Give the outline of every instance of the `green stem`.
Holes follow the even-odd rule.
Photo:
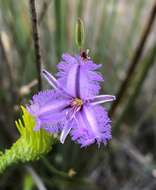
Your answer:
[[[42,157],[42,160],[45,165],[49,170],[49,171],[58,176],[66,180],[71,181],[74,183],[76,183],[86,185],[95,185],[93,184],[87,180],[85,179],[78,178],[69,176],[68,173],[61,171],[60,171],[57,169],[50,163],[49,162],[45,157]]]
[[[57,175],[64,178],[70,178],[67,173],[66,173],[62,171],[57,170],[52,164],[50,164],[48,160],[44,157],[42,157],[42,160],[45,165],[50,171],[56,175]]]
[[[0,157],[0,174],[3,173],[6,168],[18,162],[20,158],[21,155],[19,154],[18,145],[20,141],[17,141],[11,148],[11,149],[6,150]]]

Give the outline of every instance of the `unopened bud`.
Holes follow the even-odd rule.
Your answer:
[[[83,22],[79,17],[76,24],[75,36],[76,44],[79,48],[83,48],[82,47],[84,43],[84,26]]]

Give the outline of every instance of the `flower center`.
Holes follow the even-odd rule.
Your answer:
[[[80,99],[79,98],[75,98],[71,103],[71,106],[74,107],[81,107],[83,105],[83,101]]]

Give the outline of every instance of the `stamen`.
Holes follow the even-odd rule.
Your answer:
[[[74,107],[81,107],[83,105],[83,101],[80,99],[79,98],[75,98],[71,103],[71,106]]]

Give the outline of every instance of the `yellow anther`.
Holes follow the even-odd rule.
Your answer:
[[[76,98],[72,101],[71,106],[81,107],[83,105],[83,101],[81,99],[77,98]]]

